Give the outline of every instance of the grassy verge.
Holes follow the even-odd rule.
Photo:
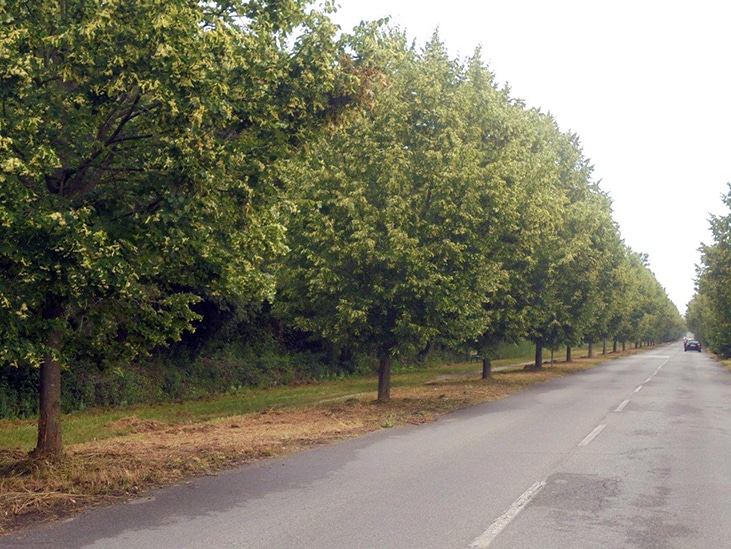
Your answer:
[[[392,380],[392,400],[386,404],[374,401],[375,379],[357,379],[264,390],[248,390],[205,400],[162,406],[133,407],[108,411],[99,410],[70,414],[62,418],[66,458],[59,464],[31,461],[27,456],[35,441],[35,422],[0,420],[0,534],[19,529],[41,520],[66,516],[90,506],[130,497],[151,489],[259,459],[289,454],[305,448],[400,425],[431,422],[444,413],[478,403],[503,398],[533,384],[564,376],[621,355],[613,354],[590,359],[582,358],[570,363],[557,363],[540,371],[525,371],[520,367],[495,372],[491,379],[481,380],[477,362],[465,363],[395,374]]]

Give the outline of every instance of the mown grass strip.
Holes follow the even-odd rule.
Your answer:
[[[35,427],[31,422],[3,422],[0,428],[0,508],[0,535],[52,517],[63,517],[92,505],[142,493],[150,489],[262,458],[285,455],[313,445],[323,444],[384,428],[429,422],[450,411],[467,406],[506,397],[531,385],[587,369],[618,354],[591,360],[585,359],[532,371],[515,368],[497,372],[489,380],[480,379],[479,365],[473,362],[394,374],[391,402],[376,403],[374,379],[356,379],[294,387],[253,390],[213,399],[160,406],[143,406],[107,411],[90,411],[64,416],[65,456],[61,463],[45,463],[30,460],[27,453],[34,443]]]
[[[62,421],[62,434],[65,445],[75,444],[127,434],[124,428],[112,429],[106,427],[125,417],[134,416],[142,420],[153,420],[173,425],[212,420],[218,418],[284,408],[310,406],[323,402],[332,402],[352,396],[375,395],[377,380],[372,377],[364,377],[299,385],[268,388],[245,388],[231,393],[193,401],[124,407],[106,410],[94,409],[64,415]],[[474,361],[448,365],[444,365],[392,374],[392,385],[394,389],[413,387],[423,384],[428,379],[441,375],[464,375],[477,373],[479,364]],[[35,420],[0,420],[0,449],[14,448],[29,451],[35,445],[37,434]]]

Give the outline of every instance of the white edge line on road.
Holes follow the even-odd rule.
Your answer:
[[[529,503],[540,491],[546,484],[546,480],[535,483],[527,490],[498,518],[492,523],[486,531],[472,542],[469,547],[471,549],[486,549],[492,542]]]
[[[619,405],[615,411],[616,412],[620,412],[629,404],[630,400],[631,399],[626,399]]]
[[[651,380],[652,382],[652,376],[650,377],[648,377],[645,381],[644,383],[646,384],[650,382]]]
[[[634,391],[636,393],[638,393],[641,389],[642,391],[643,386],[644,385],[641,385],[637,387]]]
[[[578,446],[583,447],[589,444],[603,431],[607,424],[600,424],[588,435],[580,442]]]

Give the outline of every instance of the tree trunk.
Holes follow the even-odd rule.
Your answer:
[[[607,352],[606,337],[603,337],[602,340],[602,355],[606,355]]]
[[[40,369],[39,406],[38,433],[37,445],[31,454],[35,458],[56,461],[61,459],[63,452],[61,430],[61,365],[51,352],[48,352]],[[52,334],[49,343],[51,348],[57,349],[59,344],[58,335]]]
[[[613,339],[613,353],[617,353],[618,347],[618,341],[615,337],[615,339]]]
[[[535,357],[534,368],[541,369],[543,364],[543,340],[539,338],[536,342]]]
[[[380,358],[378,372],[379,376],[378,383],[378,395],[377,400],[383,402],[390,400],[390,388],[391,366],[391,360],[390,356],[386,355]]]
[[[488,358],[484,357],[482,361],[482,379],[486,379],[491,377],[491,360]]]
[[[571,363],[572,361],[572,350],[571,346],[567,346],[566,349],[566,361],[567,363]]]
[[[589,341],[588,344],[588,358],[593,358],[594,354],[593,353],[593,341]]]

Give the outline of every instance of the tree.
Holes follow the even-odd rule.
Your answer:
[[[573,202],[569,210],[570,218],[566,240],[567,254],[562,255],[561,274],[558,278],[562,305],[559,309],[562,313],[564,338],[563,343],[569,347],[585,341],[589,343],[589,355],[593,354],[593,343],[606,338],[616,275],[616,269],[622,258],[623,248],[618,229],[611,217],[610,199],[595,186],[590,183],[581,197]]]
[[[592,239],[593,243],[592,248],[595,254],[592,259],[597,269],[591,299],[592,304],[585,313],[585,319],[583,339],[590,342],[601,339],[603,343],[603,352],[605,352],[607,339],[611,338],[613,343],[613,350],[616,351],[617,333],[618,326],[625,314],[624,305],[630,303],[624,298],[623,289],[623,273],[622,268],[625,258],[626,248],[620,237],[618,229],[612,220],[606,219],[595,229]],[[606,203],[609,210],[609,199],[605,197]]]
[[[628,314],[629,324],[624,327],[626,336],[632,338],[637,346],[676,339],[682,334],[684,323],[676,307],[669,298],[665,290],[657,280],[649,267],[649,259],[648,255],[629,251],[628,256],[628,293],[630,297],[629,310]]]
[[[358,58],[373,60],[373,69],[383,75],[368,107],[354,114],[308,150],[301,162],[292,163],[286,178],[296,210],[289,223],[291,251],[282,270],[277,309],[299,328],[377,357],[379,375],[378,400],[390,399],[390,371],[392,358],[411,355],[433,344],[457,345],[484,332],[490,315],[483,305],[485,296],[494,293],[505,277],[498,263],[486,253],[498,233],[492,229],[499,222],[500,186],[482,169],[468,117],[469,101],[463,87],[463,67],[449,59],[437,35],[420,52],[406,46],[405,37],[396,31],[361,34]]]
[[[696,293],[689,307],[689,328],[695,332],[696,337],[703,337],[712,351],[724,357],[731,357],[731,215],[710,217],[710,226],[713,242],[701,246],[701,263],[698,269]],[[731,208],[731,185],[729,185],[729,191],[723,198],[724,204]]]
[[[473,173],[475,191],[482,189],[476,196],[483,196],[481,204],[485,221],[481,262],[495,270],[495,282],[488,292],[480,296],[486,320],[484,331],[475,337],[466,339],[467,345],[482,357],[483,378],[490,377],[492,361],[501,342],[517,340],[522,336],[522,326],[514,307],[515,301],[510,291],[511,276],[507,266],[515,251],[516,231],[516,220],[523,202],[519,193],[520,181],[513,167],[522,147],[519,119],[515,114],[516,108],[509,96],[509,89],[497,89],[494,75],[484,63],[479,47],[467,61],[461,85],[462,101],[466,123],[464,127],[467,133],[464,139],[473,149],[479,169]]]
[[[581,210],[580,202],[589,191],[587,185],[589,169],[582,157],[574,136],[562,133],[552,117],[535,110],[522,109],[516,114],[522,122],[522,145],[512,165],[515,172],[516,187],[521,204],[516,218],[511,259],[506,264],[512,278],[510,286],[523,327],[523,333],[536,344],[535,367],[541,368],[543,347],[547,343],[556,345],[570,337],[569,310],[579,275],[574,270],[581,264],[575,261],[584,236],[576,231],[572,216]]]
[[[710,340],[708,334],[713,332],[713,328],[716,324],[713,321],[712,314],[709,302],[708,296],[700,291],[700,284],[698,284],[694,296],[688,304],[686,313],[687,329],[693,332],[696,339],[708,345]],[[713,349],[715,353],[718,350]]]
[[[284,251],[274,185],[266,168],[297,145],[331,111],[339,53],[332,39],[335,27],[317,14],[306,18],[300,1],[219,2],[120,0],[97,2],[7,0],[0,7],[4,30],[0,40],[0,224],[4,233],[0,243],[0,361],[13,364],[30,363],[41,368],[39,430],[35,456],[56,459],[62,454],[60,423],[60,370],[85,356],[100,362],[120,364],[193,328],[197,316],[190,307],[203,298],[227,293],[255,301],[272,294],[273,284],[263,260]],[[285,44],[296,26],[298,40],[291,48]]]

